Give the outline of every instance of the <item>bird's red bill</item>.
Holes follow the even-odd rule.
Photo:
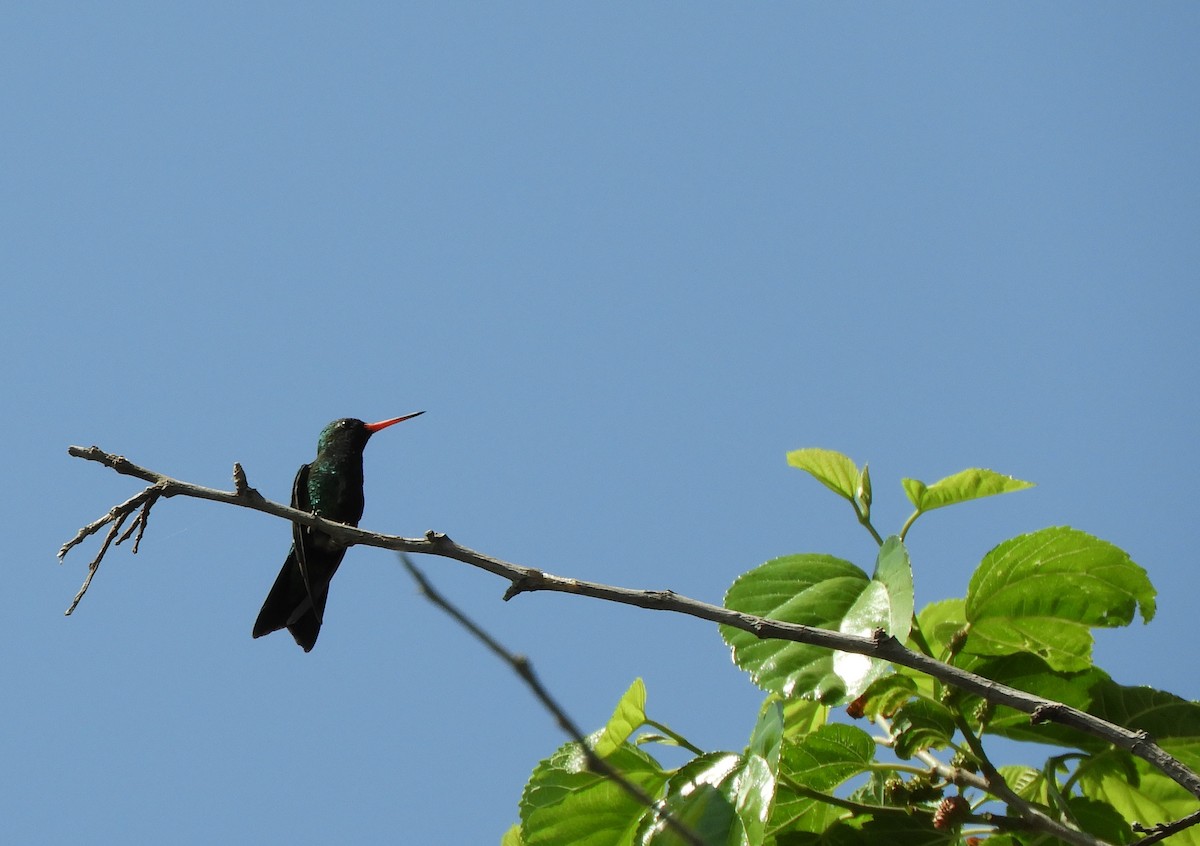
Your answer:
[[[368,431],[373,433],[400,422],[411,419],[424,413],[424,411],[420,411],[402,416],[374,423],[365,424],[365,427]]]

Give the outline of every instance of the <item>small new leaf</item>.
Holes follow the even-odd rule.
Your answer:
[[[903,478],[902,484],[909,499],[918,511],[922,512],[975,499],[1034,487],[1034,483],[1021,480],[986,469],[971,468],[952,475],[928,486],[919,480]]]
[[[646,689],[641,678],[637,678],[621,698],[594,747],[594,752],[598,757],[603,758],[627,741],[634,731],[645,722]]]
[[[865,463],[859,476],[856,494],[863,514],[869,516],[873,496],[868,464]]]
[[[858,490],[860,473],[854,461],[845,455],[835,451],[817,448],[806,448],[787,453],[787,460],[790,465],[806,471],[828,488],[839,495],[853,502]]]

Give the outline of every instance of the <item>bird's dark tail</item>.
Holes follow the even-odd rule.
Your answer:
[[[288,629],[297,643],[307,652],[312,650],[318,637],[328,594],[329,584],[346,550],[326,551],[309,550],[306,554],[312,592],[311,600],[300,569],[294,545],[276,579],[261,609],[252,631],[252,636],[256,638],[284,628]],[[314,612],[313,601],[318,606]]]

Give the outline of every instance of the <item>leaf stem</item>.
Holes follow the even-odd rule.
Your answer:
[[[697,755],[704,755],[705,751],[694,745],[684,737],[667,726],[652,719],[646,718],[643,724],[657,729],[680,746]]]
[[[882,537],[874,527],[870,520],[869,515],[863,511],[855,499],[849,497],[849,501],[853,508],[859,523],[868,530],[879,546],[883,545],[884,541]]]

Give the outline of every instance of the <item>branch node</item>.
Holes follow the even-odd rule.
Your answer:
[[[249,488],[246,474],[240,462],[234,462],[232,475],[235,487],[235,491],[238,496],[243,496],[247,495]]]
[[[529,571],[513,580],[503,596],[503,600],[507,601],[523,592],[528,592],[538,590],[544,582],[544,574],[538,571]]]
[[[647,607],[654,608],[660,608],[669,607],[674,600],[676,596],[675,592],[671,590],[647,590],[645,594],[647,601]]]
[[[1130,746],[1130,751],[1134,751],[1140,747],[1144,747],[1156,743],[1155,738],[1147,731],[1143,729],[1135,731],[1135,736]]]
[[[1035,707],[1030,716],[1030,720],[1031,724],[1036,725],[1059,720],[1061,718],[1062,708],[1061,704],[1057,703],[1043,703]]]

